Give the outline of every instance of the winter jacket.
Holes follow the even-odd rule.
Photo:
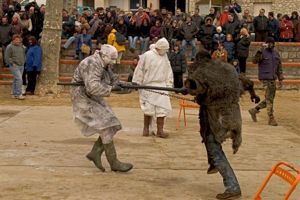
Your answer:
[[[222,33],[215,33],[213,36],[213,42],[216,44],[224,43],[226,38],[226,36]]]
[[[149,24],[146,26],[143,25],[139,27],[139,32],[141,37],[144,38],[150,37],[150,28],[151,28]]]
[[[288,39],[293,38],[293,25],[292,21],[288,20],[282,20],[279,25],[280,29],[280,38],[284,39]]]
[[[139,27],[142,25],[144,20],[145,20],[149,21],[147,22],[150,23],[150,19],[147,13],[145,12],[144,11],[142,15],[139,15],[139,13],[135,13],[137,14],[134,16],[136,22],[136,26]]]
[[[283,80],[282,66],[280,56],[278,52],[274,49],[270,49],[266,48],[265,49],[259,50],[256,54],[253,62],[258,64],[258,76],[259,80],[277,80],[275,79]]]
[[[215,26],[211,25],[202,25],[199,32],[199,37],[200,41],[204,44],[208,44],[211,43],[212,45],[212,40],[214,33],[215,35],[216,29],[215,31]]]
[[[8,45],[10,43],[12,34],[12,25],[8,24],[3,25],[2,23],[0,26],[0,44],[4,45]]]
[[[268,26],[269,36],[274,37],[274,38],[276,41],[279,37],[279,24],[278,20],[274,18],[274,19],[268,21]]]
[[[200,29],[200,28],[204,23],[204,19],[199,15],[193,15],[192,18],[192,20],[195,24],[198,29]]]
[[[237,57],[242,57],[247,58],[249,55],[249,49],[251,42],[251,41],[250,37],[249,37],[243,36],[245,37],[240,38],[238,42],[237,41],[236,50]]]
[[[220,16],[220,20],[219,18],[220,22],[220,26],[222,26],[223,27],[228,21],[229,12],[225,12],[225,10]]]
[[[232,5],[229,6],[229,12],[234,14],[234,20],[237,20],[238,19],[238,15],[237,14],[242,12],[241,6],[238,4],[236,2],[234,6]]]
[[[25,67],[27,72],[36,71],[41,71],[42,67],[42,49],[39,45],[35,45],[30,47],[29,48],[26,55],[26,65]]]
[[[231,41],[232,42],[226,41],[224,43],[224,47],[226,50],[228,54],[228,61],[232,61],[234,59],[235,51],[235,43]]]
[[[115,26],[116,31],[120,33],[126,37],[127,37],[127,29],[128,31],[127,26],[126,24],[121,24],[117,23]]]
[[[186,68],[187,64],[185,56],[183,52],[181,51],[177,52],[171,52],[169,56],[169,58],[173,73],[184,73],[186,72]]]
[[[150,30],[150,36],[151,40],[156,37],[159,38],[160,38],[161,32],[161,27],[159,26],[152,26]]]
[[[294,28],[295,34],[295,38],[296,42],[300,42],[300,22],[298,22]]]
[[[231,22],[228,21],[227,24],[226,22],[223,28],[224,34],[231,34],[235,40],[235,38],[236,38],[240,31],[240,25],[239,21],[235,20]]]
[[[184,40],[189,41],[193,40],[198,32],[199,31],[196,25],[194,25],[196,24],[192,22],[188,24],[186,22],[183,26],[181,32],[184,38]]]
[[[254,18],[253,23],[254,28],[255,32],[267,32],[268,30],[268,18],[265,16],[258,16]]]
[[[139,36],[140,35],[138,31],[136,30],[138,30],[135,24],[134,22],[134,24],[130,23],[127,28],[127,36],[134,36],[132,37],[137,36]]]
[[[173,30],[171,26],[162,26],[161,29],[161,37],[164,37],[170,42],[173,37]]]

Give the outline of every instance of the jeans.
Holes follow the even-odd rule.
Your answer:
[[[200,113],[200,117],[201,135],[207,151],[208,160],[209,164],[216,167],[223,178],[223,183],[225,187],[225,191],[230,192],[240,192],[240,187],[237,179],[233,170],[230,165],[230,164],[227,159],[225,154],[222,149],[222,145],[218,142],[217,142],[213,133],[210,127],[208,119],[208,114],[207,107],[203,105],[203,107],[201,104]]]
[[[194,59],[195,59],[197,51],[196,43],[196,39],[194,39],[190,41],[184,40],[182,42],[182,49],[184,54],[185,54],[187,47],[187,46],[189,43],[192,47],[192,54],[191,58]]]
[[[69,38],[64,45],[65,50],[66,49],[74,42],[75,42],[76,38],[76,36],[73,36]]]
[[[17,97],[22,95],[22,75],[24,70],[24,66],[11,65],[9,66],[11,73],[12,71],[13,77],[13,86],[12,84],[13,90],[13,94],[16,98]]]
[[[138,37],[139,36],[128,36],[129,43],[129,47],[135,49],[136,48],[136,44]]]
[[[145,53],[148,49],[149,42],[150,38],[148,37],[145,38],[141,37],[140,36],[141,46],[141,54]]]

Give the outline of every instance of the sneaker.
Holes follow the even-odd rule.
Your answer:
[[[24,100],[26,98],[22,95],[18,96],[15,96],[16,99],[20,100]]]

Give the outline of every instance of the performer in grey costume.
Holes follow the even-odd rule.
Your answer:
[[[75,86],[71,88],[71,98],[75,122],[80,126],[82,134],[85,136],[90,136],[96,134],[100,135],[98,139],[95,143],[91,151],[87,156],[88,159],[94,162],[95,166],[104,172],[105,170],[101,162],[101,156],[104,150],[112,171],[126,172],[132,169],[133,165],[128,163],[123,163],[118,160],[113,140],[114,135],[122,128],[120,122],[117,118],[108,104],[104,101],[104,97],[108,97],[112,91],[119,91],[123,89],[118,85],[119,81],[116,75],[112,71],[110,67],[117,58],[118,54],[116,48],[110,45],[102,45],[100,50],[98,50],[92,55],[83,60],[75,70],[72,82],[76,83],[83,82],[85,86]]]
[[[189,93],[196,96],[197,103],[200,105],[200,111],[199,115],[201,128],[200,132],[207,151],[208,160],[211,168],[208,171],[215,169],[221,174],[225,188],[225,192],[217,195],[216,199],[235,199],[241,197],[241,190],[237,179],[234,172],[229,163],[224,152],[223,152],[221,144],[228,138],[232,139],[232,143],[233,153],[236,154],[242,142],[241,126],[242,124],[239,102],[241,87],[239,78],[233,66],[220,61],[212,61],[209,53],[205,50],[200,50],[196,56],[196,60],[193,64],[189,66],[189,72],[188,79],[185,84]]]

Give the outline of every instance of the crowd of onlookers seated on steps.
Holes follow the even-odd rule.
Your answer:
[[[97,40],[97,45],[106,44],[111,44],[117,48],[119,55],[117,65],[121,62],[122,55],[128,46],[131,52],[135,54],[141,54],[148,50],[151,43],[155,43],[160,38],[165,37],[169,42],[171,48],[169,55],[171,62],[176,63],[181,59],[182,55],[186,55],[186,50],[188,45],[192,46],[191,60],[194,60],[197,50],[198,42],[211,53],[213,58],[220,58],[239,65],[238,71],[242,73],[246,73],[246,62],[249,52],[249,48],[251,41],[265,41],[268,36],[272,37],[277,41],[289,42],[300,41],[300,21],[297,11],[293,12],[290,16],[278,13],[276,18],[273,12],[269,12],[267,17],[264,9],[261,9],[259,15],[254,17],[250,15],[249,10],[242,11],[241,7],[236,0],[232,0],[229,4],[225,6],[222,12],[218,12],[214,8],[210,8],[209,14],[205,16],[201,15],[198,8],[189,13],[183,13],[179,8],[173,13],[164,8],[155,10],[141,7],[135,13],[129,12],[125,13],[122,9],[111,10],[110,8],[97,8],[94,13],[86,8],[80,16],[78,10],[74,8],[70,14],[64,8],[62,11],[62,38],[67,40],[64,44],[64,48],[69,48],[72,43],[75,43],[76,49],[75,58],[82,60],[93,52],[92,44],[92,40]],[[0,32],[0,43],[5,57],[6,48],[11,42],[12,36],[16,34],[20,35],[24,46],[30,48],[29,38],[33,36],[38,41],[40,38],[43,27],[43,23],[45,12],[45,6],[38,7],[35,2],[30,3],[26,6],[24,12],[20,12],[20,6],[15,0],[10,1],[4,1],[1,17]],[[27,94],[33,94],[34,91],[28,89]],[[26,66],[23,74],[30,76],[26,71]],[[4,65],[8,66],[8,62],[4,62]],[[26,83],[26,77],[22,79]],[[175,58],[175,62],[171,60]]]

